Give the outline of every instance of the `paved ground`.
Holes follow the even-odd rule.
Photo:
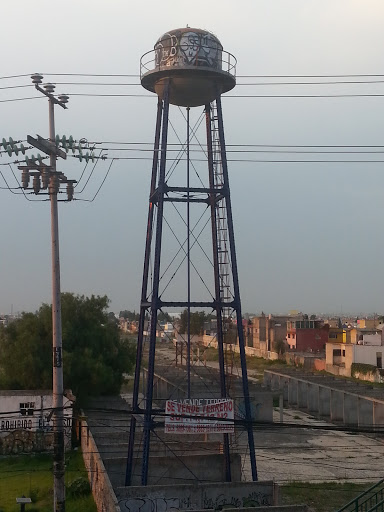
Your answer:
[[[255,439],[258,474],[260,480],[266,480],[273,479],[278,482],[297,481],[353,481],[357,482],[376,481],[384,477],[384,444],[381,440],[361,435],[355,435],[332,430],[333,424],[319,421],[305,413],[291,409],[284,409],[283,425],[294,424],[298,426],[276,426],[278,428],[255,430]],[[160,345],[156,353],[171,362],[174,357],[174,350],[172,346],[164,343]],[[247,434],[243,434],[237,440],[240,452],[245,454],[247,450]],[[243,471],[245,479],[250,479],[249,463],[246,457]],[[280,414],[277,408],[274,412],[274,421],[279,424]],[[218,362],[207,362],[211,367],[217,368]],[[324,427],[324,429],[318,429],[314,427]],[[249,371],[250,379],[253,372]]]
[[[308,424],[308,428],[296,427],[283,428],[277,431],[255,433],[255,438],[259,479],[273,479],[278,482],[293,481],[332,481],[336,480],[361,482],[368,481],[376,481],[384,477],[384,444],[379,440],[360,435],[354,435],[338,431],[313,429],[314,426],[323,426],[332,428],[331,424],[320,422],[301,412],[290,409],[284,409],[284,423]],[[279,413],[275,411],[275,421],[279,421]]]

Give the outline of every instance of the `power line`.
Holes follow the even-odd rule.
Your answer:
[[[24,77],[30,77],[31,74],[21,74],[19,75],[13,75],[0,77],[0,80],[9,79],[19,78]]]
[[[356,93],[354,94],[272,94],[236,95],[226,94],[222,95],[223,99],[228,98],[299,98],[344,98],[367,97],[383,97],[384,94],[376,93]],[[156,98],[156,95],[144,94],[113,93],[80,93],[68,92],[68,95],[72,96],[91,97],[133,97]]]
[[[303,145],[293,144],[226,144],[226,147],[256,147],[279,148],[384,148],[384,145],[338,145],[332,144],[328,145],[308,144]],[[92,142],[91,144],[97,144],[140,145],[150,145],[153,149],[153,142],[132,142],[110,141],[100,141],[96,142]],[[171,146],[183,146],[183,143],[173,143],[171,142],[166,145]],[[190,143],[190,146],[195,146],[200,147],[201,145],[197,143]]]
[[[36,96],[32,97],[26,97],[18,98],[6,99],[0,100],[1,103],[10,102],[20,101],[31,100],[39,99],[43,98],[39,96]]]
[[[74,199],[77,200],[87,202],[93,202],[96,198],[104,184],[108,176],[114,161],[113,157],[112,159],[106,174],[99,187],[96,192],[94,196],[91,200],[83,199]]]
[[[294,85],[347,85],[351,84],[355,85],[366,84],[380,84],[384,83],[384,80],[380,80],[349,80],[327,81],[319,81],[305,82],[301,81],[281,82],[237,82],[235,86],[270,86],[281,85],[285,86]],[[69,81],[63,82],[55,81],[55,85],[93,86],[141,86],[141,82],[96,82],[76,81],[78,82]],[[16,87],[30,87],[30,85],[23,85],[21,86],[5,87],[0,89],[4,89]]]
[[[236,95],[227,94],[223,95],[223,98],[241,98],[245,99],[258,98],[270,99],[277,98],[285,99],[292,98],[302,99],[309,98],[355,98],[359,97],[364,98],[377,98],[384,97],[384,94],[378,93],[355,93],[353,94],[247,94],[234,94]],[[120,98],[124,97],[131,98],[150,98],[155,99],[157,95],[133,93],[84,93],[68,92],[69,95],[73,97],[75,96],[92,98],[93,97],[101,97]],[[22,101],[38,99],[41,96],[36,96],[32,97],[24,97],[4,99],[0,100],[0,103]]]
[[[350,151],[342,150],[338,151],[332,150],[297,150],[289,149],[285,150],[281,149],[228,149],[226,153],[261,153],[284,154],[349,154],[384,154],[384,149],[375,151],[363,150]],[[133,147],[129,148],[125,147],[120,148],[108,147],[103,147],[103,151],[123,151],[146,152],[153,153],[153,148],[145,148]],[[166,151],[168,152],[185,152],[185,149],[171,148]],[[205,149],[195,149],[191,148],[190,153],[205,153]]]
[[[364,163],[379,164],[384,163],[384,160],[328,160],[330,159],[322,160],[286,160],[281,159],[277,160],[257,159],[227,159],[228,162],[241,163],[334,163],[347,164]],[[148,157],[138,157],[130,156],[128,157],[105,157],[105,160],[109,160],[113,158],[115,160],[135,160],[152,161],[152,158]],[[185,161],[185,158],[171,158],[166,160],[169,162],[176,161]],[[192,161],[197,162],[204,162],[207,160],[201,159],[196,158]]]
[[[362,77],[367,78],[371,78],[384,77],[384,74],[329,74],[295,75],[280,75],[276,74],[272,75],[237,75],[237,78],[287,78],[285,79],[294,78],[360,78]],[[141,76],[138,74],[104,74],[82,73],[43,73],[43,75],[56,76],[67,76],[90,77],[114,77],[135,78]],[[30,74],[23,75],[17,75],[9,77],[0,77],[0,79],[5,78],[16,78],[21,77],[30,76]]]
[[[29,84],[27,85],[22,85],[10,86],[0,87],[0,90],[12,89],[21,88],[29,88],[33,87],[33,86]]]

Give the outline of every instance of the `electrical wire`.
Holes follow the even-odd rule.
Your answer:
[[[229,162],[244,163],[345,163],[349,164],[358,163],[365,163],[380,164],[384,163],[384,160],[335,160],[325,159],[311,160],[283,159],[274,160],[270,159],[239,159],[231,158],[226,160]],[[133,160],[152,161],[152,158],[148,157],[138,157],[130,156],[128,157],[106,157],[103,159],[108,160],[112,158],[115,160]],[[175,162],[186,161],[185,158],[181,159],[176,158],[167,159],[167,162]],[[206,162],[206,159],[201,159],[195,158],[194,161],[197,162]]]
[[[384,150],[368,151],[370,150],[346,151],[342,150],[338,151],[332,150],[295,150],[287,149],[289,150],[275,149],[228,149],[225,153],[241,153],[239,154],[256,153],[281,154],[347,154],[383,154]],[[149,148],[131,147],[132,148],[122,147],[123,148],[106,147],[102,146],[104,151],[124,151],[149,153],[153,153],[153,149]],[[184,150],[175,148],[168,148],[166,153],[178,152],[176,153],[184,152]],[[202,153],[206,156],[206,151],[203,149],[191,149],[189,153]]]
[[[309,82],[307,81],[273,82],[236,82],[236,86],[270,86],[281,85],[285,86],[290,85],[345,85],[354,84],[352,85],[380,84],[384,83],[384,80],[348,80],[326,81],[313,81]],[[142,87],[141,82],[121,82],[117,83],[113,82],[87,82],[83,81],[79,82],[59,82],[55,81],[55,85],[92,86],[108,87],[110,86],[114,87],[119,86],[125,87],[126,86],[133,86]],[[34,87],[31,83],[30,85],[14,86],[15,87]]]
[[[100,185],[95,194],[91,200],[83,199],[77,199],[77,198],[74,200],[78,200],[86,202],[92,202],[95,200],[104,184],[108,176],[114,162],[114,161],[113,157],[112,159],[106,174]]]
[[[101,156],[104,150],[102,149],[101,148],[99,155],[96,160],[88,177],[82,189],[76,193],[80,194],[84,191],[92,176],[95,170],[95,169],[99,162],[101,158]],[[81,179],[85,171],[85,169],[84,169],[82,174],[81,177]]]
[[[384,94],[378,93],[356,93],[352,94],[272,94],[253,94],[243,95],[223,94],[222,99],[229,98],[280,98],[345,98],[368,97],[384,97]],[[156,99],[158,97],[154,94],[146,94],[112,93],[84,93],[68,92],[67,94],[72,97],[76,96],[85,97],[140,97]],[[17,100],[8,100],[12,102]]]
[[[28,100],[32,100],[46,98],[43,96],[35,96],[33,97],[13,98],[11,99],[2,99],[1,98],[0,103],[11,102]]]
[[[384,77],[384,74],[365,74],[357,73],[355,74],[322,74],[300,75],[281,75],[277,74],[271,75],[237,75],[237,78],[307,78],[359,78],[363,77],[368,78]],[[67,76],[90,77],[132,77],[136,78],[141,76],[138,74],[105,74],[83,73],[42,73],[42,75],[55,76]],[[31,76],[32,73],[28,74],[0,77],[0,79],[14,78]]]
[[[384,149],[384,145],[325,145],[307,144],[303,145],[283,144],[230,144],[226,143],[226,148],[231,147],[256,147],[279,148],[380,148]],[[151,146],[153,152],[153,142],[133,142],[111,141],[100,141],[98,142],[93,142],[89,143],[97,145],[102,144],[125,145],[147,145]],[[180,143],[174,143],[168,142],[166,147],[173,146],[180,146]],[[196,146],[200,147],[202,145],[199,143],[190,143],[190,146]]]

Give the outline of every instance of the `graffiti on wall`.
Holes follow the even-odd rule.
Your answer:
[[[208,495],[204,492],[201,505],[200,503],[194,503],[190,496],[163,498],[149,496],[132,498],[125,498],[119,501],[120,509],[129,512],[175,512],[179,510],[197,509],[201,508],[206,509],[221,510],[225,508],[241,508],[261,506],[265,505],[269,507],[272,503],[272,496],[259,491],[254,491],[243,496],[233,496],[223,493],[218,494],[213,497]]]
[[[158,41],[155,46],[156,66],[161,67],[205,66],[217,69],[221,69],[222,52],[222,46],[215,36],[208,32],[196,32],[192,31],[176,31],[163,35]]]
[[[40,452],[53,450],[53,433],[47,433],[28,430],[15,430],[5,433],[0,436],[0,455],[8,455],[24,453]]]
[[[175,512],[184,509],[196,508],[196,506],[193,507],[189,496],[181,498],[175,497],[167,498],[149,497],[122,499],[119,503],[121,510],[129,512]]]
[[[245,496],[230,496],[227,494],[219,494],[213,498],[212,497],[208,497],[206,493],[204,493],[203,500],[203,509],[208,509],[221,510],[224,508],[240,508],[253,507],[265,505],[271,505],[271,501],[269,496],[262,492],[258,491],[259,492],[254,491]]]
[[[17,424],[7,429],[0,429],[0,455],[8,455],[26,453],[33,453],[38,452],[53,451],[53,429],[47,429],[33,430],[30,426],[24,426],[23,422],[21,425]],[[64,433],[65,439],[65,446],[70,448],[72,432],[71,426],[66,424]]]

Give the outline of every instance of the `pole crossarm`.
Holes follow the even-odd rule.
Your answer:
[[[53,155],[61,158],[66,159],[67,157],[66,153],[57,147],[55,143],[42,137],[37,134],[37,140],[28,134],[27,138],[27,142],[31,145],[42,151],[50,156]]]

